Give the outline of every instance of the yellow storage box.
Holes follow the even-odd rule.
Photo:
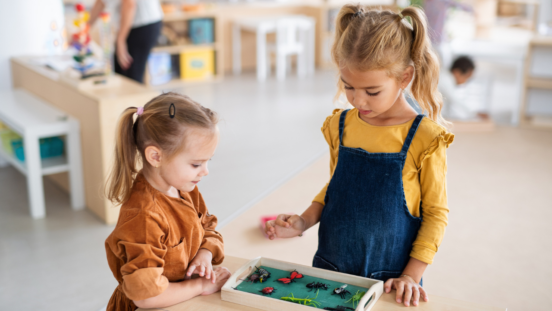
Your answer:
[[[190,51],[185,51],[181,52],[180,57],[181,78],[185,80],[203,80],[212,78],[214,75],[214,50],[211,48],[203,48],[201,49],[194,49]]]

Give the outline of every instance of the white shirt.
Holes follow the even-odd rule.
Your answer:
[[[443,115],[445,118],[449,118],[453,120],[470,120],[476,118],[477,114],[477,109],[474,109],[473,105],[470,105],[470,99],[466,91],[467,87],[466,83],[462,85],[457,85],[454,76],[448,71],[441,71],[439,79],[438,88],[442,95],[444,104],[443,109]]]
[[[132,28],[135,28],[151,24],[162,20],[163,14],[159,0],[135,0],[136,4],[136,13],[132,24]],[[106,11],[110,13],[112,17],[113,25],[117,28],[119,28],[120,22],[120,12],[121,0],[102,0],[106,7]]]

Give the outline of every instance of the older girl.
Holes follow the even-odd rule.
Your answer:
[[[322,131],[330,147],[331,159],[330,165],[331,179],[302,215],[280,215],[277,220],[267,223],[266,230],[269,237],[295,237],[320,221],[318,250],[313,258],[313,266],[377,279],[384,280],[386,293],[396,288],[396,301],[409,307],[411,300],[416,307],[421,296],[427,301],[427,295],[421,286],[422,277],[427,265],[431,264],[444,235],[448,212],[446,193],[446,149],[454,138],[444,127],[445,122],[441,116],[442,98],[437,89],[439,65],[427,34],[427,23],[423,11],[410,6],[398,14],[388,11],[368,10],[358,5],[346,5],[340,10],[336,24],[336,34],[332,52],[333,60],[339,67],[338,96],[344,92],[354,110],[336,110],[323,124]],[[412,81],[411,93],[427,116],[417,114],[405,99],[405,90]]]

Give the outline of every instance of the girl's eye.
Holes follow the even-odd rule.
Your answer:
[[[202,165],[193,164],[192,165],[194,168],[198,168]]]
[[[375,96],[379,94],[381,91],[380,92],[372,93],[367,92],[366,91],[367,95],[371,96]]]

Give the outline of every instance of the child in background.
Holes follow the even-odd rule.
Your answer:
[[[439,82],[439,90],[442,94],[446,109],[444,109],[443,114],[448,118],[455,120],[469,120],[480,119],[485,120],[489,119],[488,114],[476,110],[471,107],[462,96],[462,92],[459,87],[464,86],[470,79],[473,75],[475,70],[475,64],[468,56],[461,56],[454,61],[449,72],[442,72]]]
[[[332,56],[339,69],[338,96],[343,93],[354,108],[350,110],[336,110],[323,124],[322,131],[330,148],[331,160],[330,164],[331,180],[314,199],[310,207],[301,215],[279,215],[276,220],[267,222],[266,231],[270,238],[288,238],[298,236],[320,221],[318,249],[313,260],[314,267],[382,280],[387,293],[396,288],[396,302],[417,306],[420,298],[428,302],[428,297],[422,286],[422,277],[427,265],[431,264],[444,235],[448,212],[446,193],[446,150],[454,137],[443,125],[447,123],[441,116],[442,99],[437,89],[439,74],[439,63],[427,35],[427,24],[423,10],[410,6],[398,14],[390,11],[368,10],[359,5],[345,5],[338,14]],[[428,117],[417,113],[406,101],[404,91],[412,81],[411,94]]]
[[[117,225],[105,243],[108,263],[119,284],[108,303],[107,311],[125,311],[139,308],[164,308],[200,295],[208,295],[219,291],[230,275],[229,271],[222,267],[213,269],[212,265],[220,264],[224,259],[222,237],[215,229],[218,219],[209,213],[196,184],[209,173],[207,163],[214,154],[218,141],[217,115],[213,112],[179,93],[165,93],[153,99],[143,107],[125,109],[118,123],[115,161],[106,190],[108,199],[117,204],[122,204]],[[200,278],[191,279],[192,274],[199,274]],[[138,163],[142,163],[142,169],[138,172]]]

